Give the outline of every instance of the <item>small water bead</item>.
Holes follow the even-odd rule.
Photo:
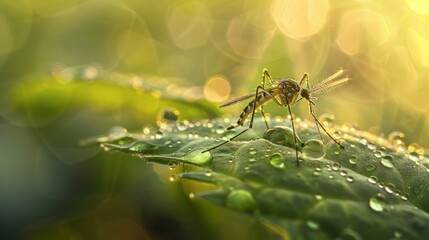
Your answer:
[[[377,147],[374,142],[369,142],[367,145],[370,150],[375,151]]]
[[[170,170],[174,170],[178,165],[178,162],[176,161],[170,161],[168,165]]]
[[[371,164],[369,164],[365,166],[365,170],[369,172],[372,172],[376,170],[376,166]]]
[[[295,145],[293,131],[291,128],[283,126],[275,126],[277,127],[270,128],[263,134],[263,138],[271,142],[279,145],[286,146],[293,148],[295,148]]]
[[[317,170],[313,171],[313,176],[320,176],[321,174],[321,172],[319,171],[315,171]]]
[[[254,155],[258,152],[257,151],[255,148],[251,147],[249,150],[249,154]]]
[[[358,158],[357,157],[353,155],[353,157],[352,155],[349,159],[349,163],[353,165],[357,164],[358,160]]]
[[[367,145],[368,141],[366,138],[362,138],[361,140],[360,138],[360,143],[363,145]]]
[[[380,151],[376,151],[375,150],[374,155],[376,158],[381,158],[382,156],[381,152]]]
[[[350,144],[350,147],[355,148],[355,144]]]
[[[254,158],[249,158],[249,163],[255,163],[256,161],[256,159]]]
[[[393,160],[393,157],[389,155],[384,156],[381,160],[381,163],[384,167],[391,168],[393,167],[393,165],[391,161]]]
[[[332,170],[337,171],[341,168],[341,165],[337,163],[333,163],[332,166]]]
[[[391,194],[395,191],[395,187],[392,183],[388,183],[384,188],[387,193]]]
[[[177,175],[174,174],[170,176],[169,179],[170,182],[175,182],[179,180],[177,179],[179,179]]]
[[[212,176],[212,171],[210,170],[206,170],[205,172],[205,176],[210,177]]]
[[[273,167],[281,169],[285,167],[283,155],[278,153],[275,153],[270,156],[270,163]]]
[[[323,196],[318,194],[316,194],[315,197],[316,200],[322,200],[323,198]]]
[[[334,151],[335,156],[336,155],[339,155],[341,153],[341,149],[340,148],[336,148]]]
[[[346,181],[351,183],[354,182],[354,178],[351,176],[347,176],[346,179]]]
[[[225,203],[228,208],[244,212],[249,212],[254,210],[256,206],[256,203],[253,197],[253,196],[249,191],[241,189],[236,189],[238,190],[232,190],[228,195],[226,198],[226,202]]]
[[[343,170],[342,170],[339,172],[340,176],[344,176],[343,177],[347,176],[347,171]]]
[[[307,220],[306,224],[308,228],[313,229],[311,230],[315,230],[319,229],[319,224],[316,222],[311,220]]]
[[[223,134],[225,131],[225,127],[221,125],[219,125],[218,127],[217,125],[215,132],[218,134]]]
[[[319,160],[323,158],[325,155],[325,147],[322,141],[315,139],[310,139],[304,143],[304,145],[302,149],[302,157],[305,159],[315,160]]]
[[[384,200],[385,199],[383,195],[379,193],[373,197],[370,198],[369,203],[369,207],[373,210],[377,212],[379,212],[383,211],[385,207]]]
[[[329,175],[328,177],[329,179],[333,179],[334,178],[333,175]]]
[[[409,198],[408,194],[405,194],[400,196],[402,200],[407,201]]]
[[[209,166],[212,162],[213,157],[209,151],[202,152],[206,149],[198,148],[196,148],[187,153],[183,156],[183,160],[201,166]]]
[[[157,125],[162,129],[167,130],[165,129],[170,129],[174,126],[175,126],[179,116],[179,111],[175,109],[171,108],[166,108],[166,109],[160,112],[157,117]]]
[[[369,176],[371,177],[367,177],[369,178],[367,179],[369,183],[374,184],[376,184],[378,182],[378,178],[375,176]]]

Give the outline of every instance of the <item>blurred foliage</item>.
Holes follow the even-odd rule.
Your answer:
[[[285,77],[299,79],[307,71],[313,83],[340,69],[345,69],[352,81],[338,91],[317,101],[317,113],[333,113],[339,122],[354,123],[378,136],[384,137],[393,132],[403,137],[408,151],[414,151],[417,142],[428,147],[429,101],[427,95],[429,79],[429,4],[421,0],[378,0],[358,1],[324,0],[214,1],[184,0],[178,1],[106,0],[13,0],[0,0],[0,133],[0,190],[0,215],[8,219],[0,234],[8,238],[45,239],[53,230],[65,237],[100,239],[118,239],[106,230],[120,228],[116,232],[134,232],[137,236],[161,239],[176,237],[223,239],[227,238],[248,239],[271,234],[241,215],[205,206],[201,212],[169,184],[153,177],[153,171],[136,162],[117,159],[99,151],[98,147],[80,148],[81,139],[105,132],[114,126],[122,126],[143,132],[159,120],[164,109],[180,112],[179,120],[217,117],[219,112],[214,106],[232,97],[248,94],[260,83],[261,70],[266,67],[274,78]],[[265,112],[285,116],[286,110],[269,103]],[[305,117],[308,111],[306,104],[297,104],[293,110],[297,116]],[[228,231],[217,234],[210,232],[210,226],[223,224]],[[238,116],[243,106],[239,103],[226,110],[233,116]],[[190,218],[171,209],[187,209],[194,213]],[[129,215],[114,215],[127,207]],[[86,205],[86,200],[93,197],[95,203]],[[162,205],[148,196],[163,200]],[[184,201],[170,200],[179,196]],[[97,208],[102,202],[106,208]]]
[[[202,151],[216,145],[219,137],[234,136],[235,131],[222,131],[227,124],[224,119],[203,121],[194,123],[172,123],[161,128],[162,134],[155,129],[143,134],[116,134],[116,138],[102,139],[98,141],[106,150],[118,150],[135,155],[148,162],[163,164],[175,173],[168,178],[175,183],[181,178],[215,185],[215,189],[191,189],[190,198],[199,197],[222,207],[249,214],[285,239],[422,239],[429,233],[429,214],[428,187],[429,159],[423,156],[420,148],[410,153],[403,145],[399,136],[391,136],[390,140],[378,137],[368,132],[360,131],[349,125],[340,126],[334,125],[325,119],[324,124],[330,132],[334,132],[346,148],[342,149],[331,140],[326,146],[316,140],[319,136],[316,128],[303,121],[298,121],[297,130],[304,143],[300,150],[300,166],[296,165],[292,130],[289,121],[277,117],[268,123],[272,127],[264,133],[265,125],[260,118],[256,123],[255,132],[259,135],[263,135],[265,139],[254,140],[255,134],[246,135],[209,152]],[[203,167],[198,169],[187,166],[188,164]],[[185,164],[182,170],[175,171],[181,164]]]

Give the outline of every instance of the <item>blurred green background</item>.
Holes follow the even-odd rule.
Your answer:
[[[347,85],[319,99],[316,110],[318,114],[327,113],[335,115],[337,123],[351,123],[382,136],[394,131],[404,132],[406,144],[429,146],[428,120],[429,96],[429,4],[426,0],[360,1],[323,0],[219,1],[75,0],[0,0],[0,210],[3,238],[42,239],[201,239],[213,239],[275,237],[260,225],[242,215],[224,211],[200,202],[189,202],[183,185],[167,183],[170,171],[152,167],[125,155],[100,152],[98,147],[81,148],[78,141],[92,136],[107,133],[111,127],[120,126],[139,131],[145,126],[155,123],[162,109],[172,107],[180,111],[180,120],[216,117],[222,114],[215,106],[227,99],[252,92],[261,79],[261,70],[266,67],[274,78],[285,77],[300,79],[304,72],[309,72],[311,81],[318,81],[343,68],[352,80]],[[309,118],[306,104],[300,103],[292,109],[298,117]],[[244,104],[238,104],[223,110],[235,120]],[[286,109],[270,104],[265,110],[273,115],[286,115]]]

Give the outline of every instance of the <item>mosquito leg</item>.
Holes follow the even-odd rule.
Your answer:
[[[266,127],[268,131],[269,127],[267,120],[266,119],[266,117],[264,111],[264,109],[262,105],[261,107],[261,111]]]
[[[259,85],[256,90],[255,97],[253,101],[251,119],[248,127],[237,134],[226,141],[223,142],[208,149],[205,149],[202,153],[215,149],[233,140],[241,135],[252,128],[253,127],[253,123],[256,106],[257,101],[257,97],[259,93],[260,90],[265,91],[266,91],[263,87]]]
[[[289,113],[291,117],[292,131],[293,129],[294,140],[296,156],[297,166],[299,167],[300,165],[298,156],[298,152],[297,137],[294,124],[294,120],[290,106],[288,102],[287,101],[287,106]]]
[[[315,120],[316,121],[316,125],[320,125],[320,126],[327,135],[337,144],[342,148],[346,148],[343,145],[338,142],[338,140],[334,139],[327,131],[317,118],[315,115],[314,111],[311,105],[311,103],[309,103],[310,105],[310,113]],[[320,135],[320,132],[319,133]]]

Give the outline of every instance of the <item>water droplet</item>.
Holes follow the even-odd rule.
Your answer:
[[[275,153],[270,156],[270,163],[273,167],[277,168],[281,168],[280,169],[285,167],[284,162],[283,155],[282,155],[278,153]]]
[[[323,199],[322,195],[316,194],[315,197],[316,200],[322,200]]]
[[[194,199],[195,198],[195,194],[194,193],[190,193],[189,196],[190,199]]]
[[[254,158],[249,158],[249,162],[251,163],[255,163],[256,161],[256,159]]]
[[[155,135],[155,139],[162,139],[163,135],[164,134],[160,131],[157,131]]]
[[[369,176],[371,177],[367,177],[369,178],[367,179],[369,183],[374,184],[375,184],[379,181],[378,180],[376,176]]]
[[[334,150],[334,154],[337,155],[338,155],[343,151],[339,148],[335,148]]]
[[[225,127],[221,125],[219,125],[218,127],[217,125],[215,132],[218,134],[223,134],[225,131]]]
[[[370,150],[375,151],[377,147],[376,146],[374,142],[369,142],[367,145]]]
[[[351,183],[354,182],[354,178],[351,176],[347,176],[346,179],[346,181]]]
[[[148,153],[152,153],[156,148],[157,150],[157,146],[145,141],[138,141],[129,145],[129,146],[128,150],[133,152]]]
[[[312,220],[307,220],[306,224],[308,228],[309,228],[313,230],[315,230],[319,229],[319,224],[316,222]]]
[[[175,175],[172,175],[169,177],[169,181],[172,182],[176,182],[178,180],[178,176],[174,174]]]
[[[409,198],[408,194],[403,194],[405,195],[401,195],[401,199],[405,201],[407,201]]]
[[[239,190],[234,190],[229,193],[226,199],[226,205],[228,208],[236,210],[245,212],[249,212],[254,210],[256,206],[256,203],[252,195],[249,191],[241,189],[237,189]]]
[[[321,172],[317,171],[313,171],[313,175],[316,176],[320,176],[321,174]]]
[[[347,176],[347,171],[343,170],[342,170],[339,172],[340,176],[344,176],[343,177]]]
[[[205,176],[210,177],[212,176],[212,171],[210,170],[206,170],[205,172]]]
[[[265,133],[264,132],[263,138],[271,142],[279,145],[286,146],[293,148],[295,148],[295,145],[293,131],[292,129],[284,126],[279,126],[268,129]]]
[[[328,177],[329,179],[333,179],[334,178],[333,175],[329,175]]]
[[[302,149],[302,157],[305,159],[315,160],[319,160],[323,158],[325,155],[325,147],[322,141],[315,139],[310,139],[304,143],[304,145]]]
[[[395,191],[395,187],[392,183],[388,183],[385,187],[385,191],[390,194],[391,194]]]
[[[353,155],[353,157],[352,155],[349,159],[349,163],[353,165],[357,164],[358,160],[358,158],[357,157]]]
[[[382,156],[381,152],[380,151],[376,151],[375,150],[374,155],[376,158],[381,158]]]
[[[256,149],[252,147],[249,149],[249,154],[253,155],[257,153]]]
[[[365,170],[369,172],[372,172],[376,170],[376,166],[371,164],[369,164],[365,166]]]
[[[391,161],[392,159],[393,161],[393,157],[389,155],[384,156],[381,160],[381,163],[384,167],[391,168],[393,167],[393,165]]]
[[[341,165],[335,162],[335,163],[332,164],[332,168],[334,171],[338,171],[341,167]]]
[[[170,170],[174,170],[178,165],[178,162],[176,161],[170,161],[168,165]]]
[[[183,160],[200,166],[209,166],[211,163],[213,158],[210,152],[209,151],[203,152],[201,152],[205,149],[199,148],[195,149],[194,149],[187,153],[183,156]]]
[[[371,209],[377,212],[380,212],[384,210],[384,196],[381,194],[379,193],[373,197],[371,197],[369,201],[369,205]]]
[[[362,138],[361,140],[360,138],[360,143],[363,145],[367,145],[368,141],[366,138]]]

